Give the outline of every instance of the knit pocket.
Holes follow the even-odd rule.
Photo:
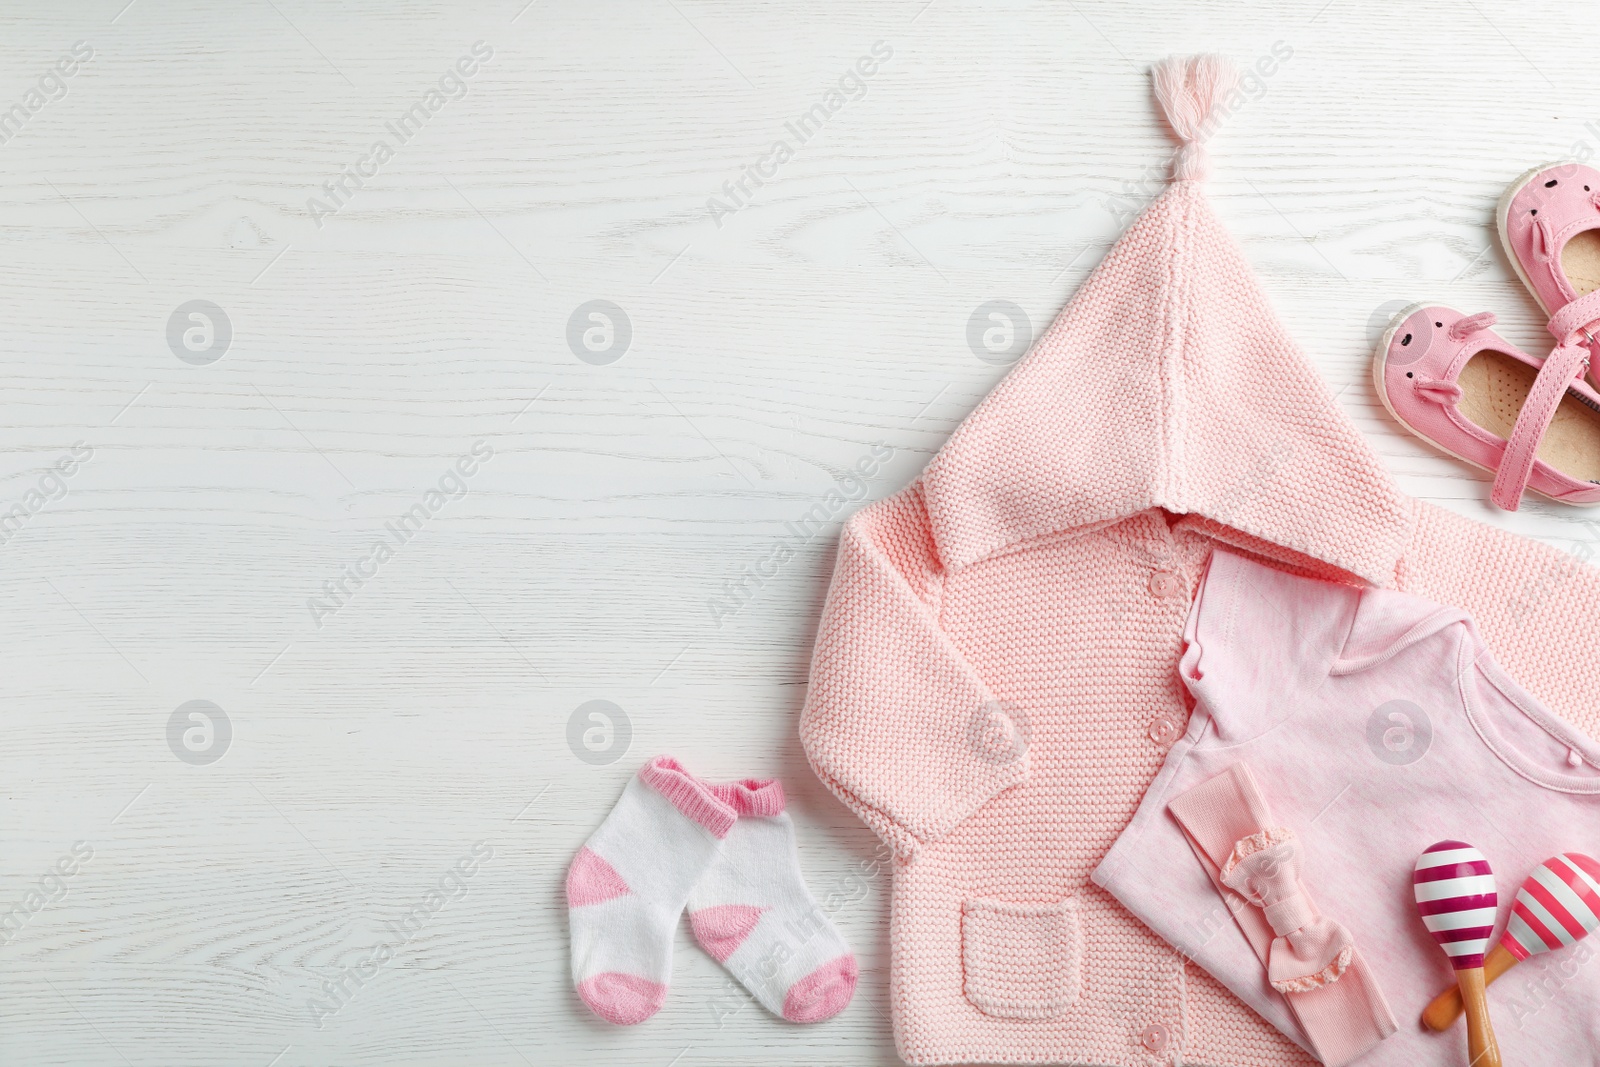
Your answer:
[[[1080,987],[1081,934],[1076,899],[1068,899],[1052,903],[1018,903],[977,897],[963,902],[962,941],[965,996],[981,1012],[994,1017],[1042,1020],[1061,1017],[1078,998]]]

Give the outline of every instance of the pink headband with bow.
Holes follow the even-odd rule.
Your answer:
[[[1351,1063],[1398,1028],[1384,995],[1345,927],[1318,912],[1302,883],[1303,843],[1292,831],[1275,823],[1247,765],[1240,763],[1174,799],[1168,806],[1253,949],[1266,966],[1270,984],[1283,994],[1318,1058],[1330,1067]]]

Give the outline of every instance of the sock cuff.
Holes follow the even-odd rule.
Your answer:
[[[786,806],[786,799],[780,780],[774,779],[746,779],[732,783],[711,786],[712,790],[722,799],[735,809],[740,816],[769,817],[783,813]]]
[[[659,755],[647,762],[639,771],[640,780],[661,794],[683,814],[709,831],[718,839],[726,838],[740,814],[735,806],[717,792],[718,788],[697,778],[685,770],[674,758]]]
[[[781,782],[777,778],[761,779],[749,778],[726,784],[708,783],[691,774],[676,760],[667,756],[658,756],[647,762],[639,771],[640,779],[667,799],[684,815],[703,826],[719,839],[726,837],[738,817],[773,817],[785,812],[786,799]]]

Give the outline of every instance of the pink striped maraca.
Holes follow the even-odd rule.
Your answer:
[[[1484,958],[1485,983],[1491,983],[1517,963],[1533,955],[1571,945],[1600,926],[1600,863],[1585,855],[1570,852],[1545,861],[1530,874],[1515,897],[1507,927],[1496,947]],[[1463,1010],[1459,989],[1452,988],[1438,995],[1421,1016],[1428,1027],[1441,1032],[1449,1028]]]
[[[1484,957],[1495,922],[1498,897],[1490,865],[1481,852],[1466,843],[1447,839],[1430,846],[1417,861],[1414,872],[1414,895],[1424,924],[1452,962],[1467,1014],[1469,1062],[1475,1067],[1502,1067],[1485,997]]]

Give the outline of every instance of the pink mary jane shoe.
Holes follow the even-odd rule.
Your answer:
[[[1501,198],[1497,210],[1497,227],[1502,245],[1516,272],[1549,317],[1563,311],[1593,349],[1592,337],[1600,337],[1600,171],[1577,162],[1560,162],[1533,168],[1514,181]],[[1591,381],[1600,384],[1600,367],[1592,364],[1589,370]]]
[[[1373,365],[1377,393],[1392,416],[1414,434],[1445,453],[1495,475],[1491,500],[1504,510],[1516,510],[1525,487],[1564,504],[1600,505],[1600,396],[1582,379],[1590,358],[1587,344],[1573,342],[1578,332],[1558,310],[1551,331],[1568,330],[1548,358],[1541,360],[1524,353],[1491,331],[1495,316],[1485,313],[1469,316],[1443,306],[1418,304],[1401,311],[1380,342]]]

